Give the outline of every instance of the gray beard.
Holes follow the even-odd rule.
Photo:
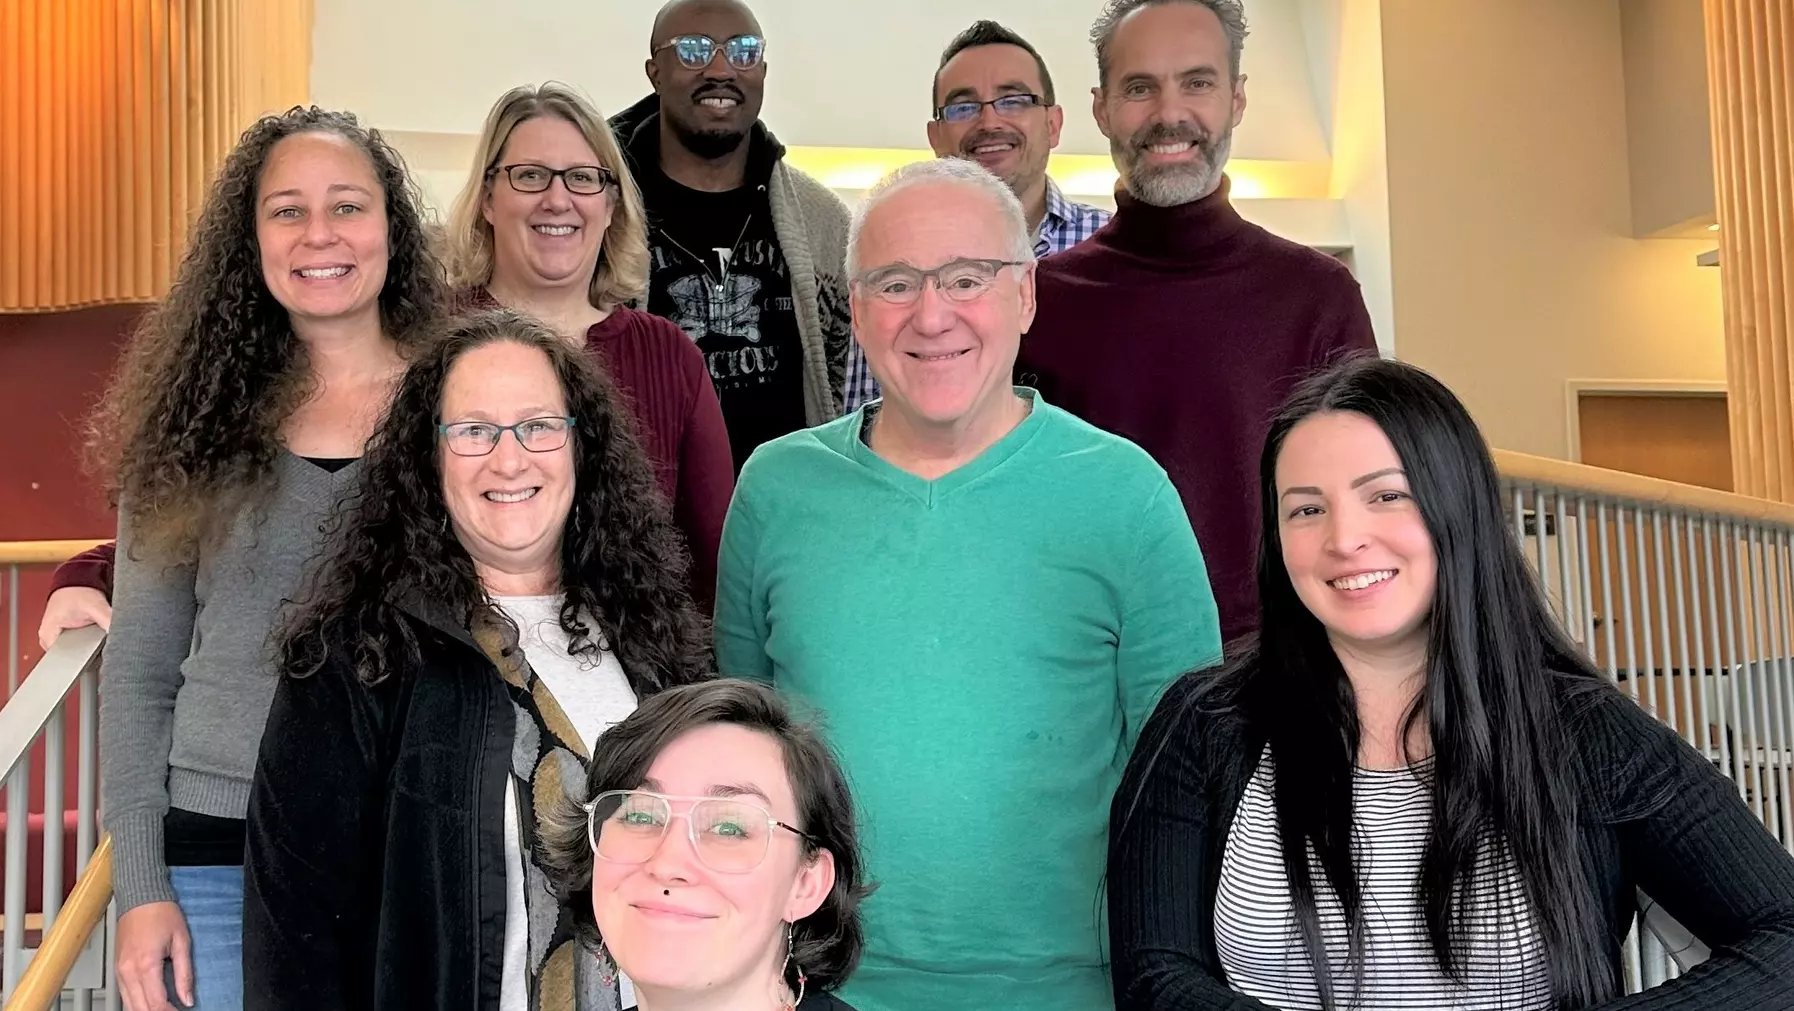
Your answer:
[[[1215,191],[1230,157],[1232,132],[1230,128],[1213,146],[1212,150],[1198,146],[1203,155],[1200,165],[1142,168],[1143,155],[1136,149],[1122,146],[1127,142],[1111,140],[1112,155],[1123,185],[1132,196],[1144,203],[1160,207],[1180,206],[1202,199]]]

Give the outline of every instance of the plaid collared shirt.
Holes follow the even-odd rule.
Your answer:
[[[1065,251],[1090,237],[1110,219],[1112,212],[1096,207],[1067,200],[1049,176],[1046,182],[1046,210],[1036,234],[1034,252],[1037,259]],[[851,413],[861,405],[880,397],[879,388],[856,341],[850,343],[844,396],[846,413]]]

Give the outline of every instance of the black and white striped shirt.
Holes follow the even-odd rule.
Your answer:
[[[1514,863],[1505,848],[1487,843],[1470,887],[1467,950],[1459,982],[1444,976],[1430,949],[1418,893],[1418,872],[1429,830],[1431,759],[1410,769],[1386,771],[1358,770],[1354,778],[1355,863],[1363,899],[1366,946],[1362,990],[1354,995],[1346,921],[1340,904],[1316,862],[1313,870],[1322,931],[1338,1006],[1373,1011],[1413,1009],[1464,1011],[1547,1011],[1552,1005],[1542,943]],[[1273,763],[1267,749],[1246,788],[1228,833],[1215,908],[1215,940],[1229,986],[1285,1011],[1321,1008],[1318,991],[1296,924],[1282,858],[1273,798]]]

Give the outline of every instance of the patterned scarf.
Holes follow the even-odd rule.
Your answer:
[[[532,1011],[620,1011],[618,985],[604,985],[597,959],[576,938],[570,914],[563,910],[536,861],[538,826],[536,810],[549,810],[559,792],[576,801],[583,792],[589,755],[575,727],[543,681],[533,671],[519,645],[516,627],[491,610],[477,615],[471,630],[475,641],[499,671],[508,688],[514,706],[516,727],[512,757],[512,776],[517,800],[527,916],[528,1008]]]

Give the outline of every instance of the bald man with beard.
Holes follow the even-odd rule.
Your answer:
[[[675,0],[660,9],[653,26],[645,68],[653,93],[610,120],[645,199],[651,261],[647,310],[678,323],[703,352],[728,428],[736,471],[755,447],[776,437],[834,419],[842,413],[845,366],[851,331],[843,266],[849,210],[830,190],[784,161],[785,149],[759,119],[767,70],[767,42],[754,12],[738,0]]]

